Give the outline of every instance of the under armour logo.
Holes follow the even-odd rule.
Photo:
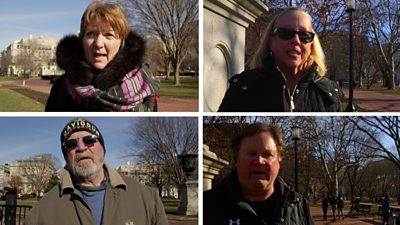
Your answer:
[[[236,219],[236,221],[232,221],[234,220],[232,219],[229,220],[229,225],[235,225],[233,224],[240,225],[240,219]]]
[[[125,225],[134,225],[133,221],[132,221],[128,220],[130,221],[125,222]]]

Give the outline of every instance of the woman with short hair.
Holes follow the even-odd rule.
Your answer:
[[[66,72],[53,85],[44,111],[157,111],[156,93],[159,88],[159,80],[154,77],[147,66],[141,64],[145,49],[145,41],[130,29],[122,7],[114,3],[104,3],[96,1],[88,6],[82,17],[79,36],[69,35],[61,39],[57,47],[56,55],[57,65]]]

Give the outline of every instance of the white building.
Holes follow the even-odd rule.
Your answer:
[[[1,67],[2,71],[0,71],[2,75],[15,76],[26,76],[37,77],[41,71],[45,70],[49,70],[58,71],[54,73],[59,73],[60,69],[56,66],[55,59],[55,55],[56,49],[59,39],[50,37],[43,37],[43,36],[35,38],[30,34],[28,37],[20,40],[16,40],[5,49],[1,54]]]
[[[115,169],[122,175],[132,177],[136,179],[139,182],[147,186],[154,186],[154,179],[161,179],[164,184],[162,188],[162,197],[178,198],[178,188],[173,185],[169,183],[166,174],[160,174],[161,170],[159,165],[140,163],[133,165],[129,161],[125,164],[120,166]]]
[[[8,164],[4,164],[6,165],[0,165],[0,190],[3,190],[6,185],[8,181],[10,172],[9,169]]]
[[[47,184],[50,179],[52,175],[56,173],[56,169],[54,167],[51,163],[48,155],[38,155],[40,156],[35,156],[25,159],[17,160],[13,162],[8,165],[9,171],[9,178],[14,177],[12,176],[17,176],[21,177],[22,181],[22,185],[20,194],[30,194],[35,193],[35,186],[41,185],[34,181],[40,180],[42,182]],[[37,194],[43,194],[42,192]]]

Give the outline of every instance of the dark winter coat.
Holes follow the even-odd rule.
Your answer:
[[[233,76],[230,80],[230,85],[219,108],[219,112],[336,112],[341,111],[341,100],[343,97],[343,93],[337,86],[335,82],[325,77],[320,76],[314,66],[308,71],[306,71],[296,86],[292,96],[286,86],[285,77],[270,60],[266,60],[264,69],[257,69],[247,70],[238,75]]]
[[[102,224],[124,224],[147,225],[168,225],[168,222],[163,205],[156,190],[145,186],[133,180],[132,178],[122,177],[114,170],[110,167],[106,166],[109,176],[110,182],[107,186],[104,199],[103,218]],[[86,203],[81,194],[74,186],[69,172],[64,169],[61,176],[61,182],[42,198],[40,202],[29,212],[23,224],[30,225],[95,225],[95,219],[87,202]]]
[[[124,76],[135,68],[140,68],[148,74],[149,70],[144,66],[142,66],[142,60],[145,50],[145,43],[143,39],[132,31],[125,40],[125,46],[119,51],[115,57],[103,70],[97,71],[92,70],[85,59],[82,44],[78,37],[74,35],[67,36],[62,39],[57,46],[56,57],[58,66],[66,72],[58,78],[53,85],[48,99],[46,104],[45,111],[104,111],[93,105],[89,108],[77,104],[71,96],[66,85],[66,78],[73,84],[83,86],[92,85],[96,88],[107,92],[110,87],[120,84]],[[150,111],[157,111],[157,106],[153,95],[143,100],[143,108],[151,107]]]
[[[274,187],[274,193],[270,198],[274,195],[274,201],[269,203],[261,203],[258,214],[241,196],[241,192],[236,170],[234,171],[214,188],[205,192],[203,196],[203,224],[206,225],[238,224],[243,225],[275,225],[279,224],[284,225],[292,224],[301,225],[305,225],[314,224],[309,209],[308,204],[305,199],[301,194],[295,192],[279,177],[275,180]]]

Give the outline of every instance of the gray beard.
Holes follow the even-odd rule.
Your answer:
[[[89,182],[94,181],[101,173],[101,169],[102,171],[104,163],[104,159],[103,157],[99,159],[99,158],[94,157],[93,161],[94,162],[89,165],[78,165],[75,161],[73,162],[68,163],[67,166],[68,170],[76,177],[78,181],[83,182]]]

